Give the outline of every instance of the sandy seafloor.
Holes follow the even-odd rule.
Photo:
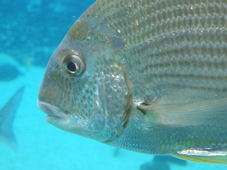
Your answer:
[[[38,67],[29,67],[25,69],[25,74],[12,81],[0,83],[1,95],[0,100],[1,108],[4,104],[17,89],[23,85],[25,85],[25,90],[23,98],[17,111],[14,123],[14,131],[19,144],[19,149],[15,152],[7,146],[0,142],[0,170],[139,170],[141,165],[152,160],[154,156],[122,150],[119,150],[118,156],[114,156],[116,149],[113,147],[100,143],[96,141],[65,132],[49,124],[45,120],[45,114],[37,108],[36,102],[40,83],[45,70]],[[227,166],[198,164],[189,162],[188,161],[187,166],[182,166],[171,164],[170,165],[171,170],[212,170],[216,169],[221,170],[226,170]]]

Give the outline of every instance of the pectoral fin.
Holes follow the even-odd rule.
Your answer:
[[[167,126],[176,126],[180,127],[183,126],[206,125],[217,125],[225,127],[227,127],[227,98],[223,98],[225,99],[211,100],[205,101],[192,103],[180,104],[174,104],[164,105],[157,102],[152,103],[148,104],[141,104],[137,107],[145,112],[148,117],[149,119],[149,116],[152,122],[155,116],[159,124]]]
[[[174,154],[172,155],[178,158],[190,161],[199,163],[214,164],[227,165],[227,156],[193,156],[189,155],[191,156],[186,155]]]

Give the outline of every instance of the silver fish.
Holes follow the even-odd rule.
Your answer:
[[[1,141],[6,144],[11,148],[14,150],[17,150],[18,148],[18,144],[15,136],[13,132],[13,123],[16,111],[20,103],[24,90],[24,86],[20,88],[15,92],[15,93],[5,105],[0,111],[0,141]]]
[[[209,163],[227,164],[227,57],[227,0],[221,0],[141,0],[98,0],[79,18],[71,28],[50,59],[40,89],[38,107],[48,114],[46,121],[61,129],[100,141],[106,144],[138,152],[153,154],[169,154],[193,161]]]

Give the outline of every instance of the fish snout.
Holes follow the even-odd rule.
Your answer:
[[[57,118],[61,119],[66,117],[66,114],[59,108],[51,104],[43,102],[43,101],[38,100],[37,104],[40,109],[45,113],[49,115],[46,117]]]
[[[37,104],[40,110],[41,110],[45,113],[52,116],[56,116],[56,115],[51,108],[51,105],[46,103],[39,100],[38,100]]]

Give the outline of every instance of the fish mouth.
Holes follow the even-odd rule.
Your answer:
[[[51,104],[43,102],[44,101],[40,101],[38,100],[37,104],[39,108],[40,109],[49,116],[46,117],[46,120],[50,119],[48,118],[55,119],[62,119],[66,118],[66,115],[62,110],[55,106]]]

